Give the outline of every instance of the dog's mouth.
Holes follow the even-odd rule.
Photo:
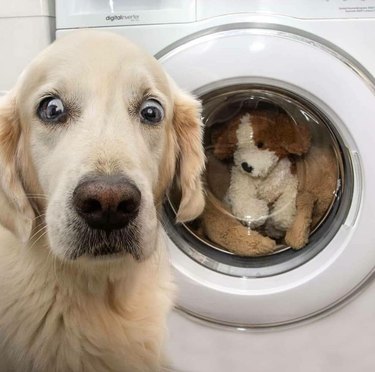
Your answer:
[[[140,237],[139,230],[136,224],[132,224],[123,229],[109,231],[93,229],[86,226],[82,226],[78,229],[76,241],[69,253],[69,257],[71,260],[75,260],[83,256],[95,258],[114,258],[130,254],[135,259],[139,261],[142,259],[142,253],[140,248],[139,239]]]
[[[141,259],[139,224],[139,215],[142,210],[143,201],[141,192],[134,182],[122,173],[110,175],[92,173],[85,176],[78,184],[73,191],[70,200],[70,210],[76,212],[67,229],[73,232],[68,257],[74,260],[83,256],[95,258],[104,257],[115,257],[130,254],[137,260]]]

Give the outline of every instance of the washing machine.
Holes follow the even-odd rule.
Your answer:
[[[168,349],[173,371],[202,372],[286,371],[290,372],[375,371],[375,284],[372,280],[375,264],[375,242],[372,234],[375,229],[375,129],[375,0],[299,0],[219,1],[189,0],[141,1],[57,0],[57,36],[78,28],[97,28],[122,34],[145,48],[156,57],[180,87],[192,93],[202,101],[202,118],[205,128],[204,143],[207,160],[205,179],[207,203],[214,209],[214,217],[207,221],[204,215],[191,223],[176,225],[174,218],[179,196],[177,185],[172,188],[164,206],[163,217],[171,260],[178,289],[176,307],[169,320],[170,333]],[[301,164],[304,176],[298,179],[297,197],[292,201],[298,213],[298,197],[312,174],[317,188],[328,187],[328,201],[318,212],[317,204],[324,198],[318,193],[308,215],[308,236],[300,247],[288,242],[286,229],[272,232],[274,201],[266,203],[269,214],[264,223],[256,225],[232,210],[229,196],[237,156],[221,157],[216,153],[218,136],[245,112],[266,116],[266,121],[279,116],[287,117],[294,127],[308,130],[308,149],[286,156],[292,176],[299,173],[293,168]],[[252,251],[245,242],[255,235],[274,244],[271,252]],[[241,245],[234,245],[238,231],[245,231]],[[274,127],[275,138],[280,127]],[[230,230],[234,220],[237,227]]]

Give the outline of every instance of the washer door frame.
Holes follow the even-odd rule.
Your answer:
[[[374,271],[375,251],[368,237],[375,224],[375,200],[368,191],[375,189],[375,170],[371,157],[375,142],[375,134],[368,131],[375,116],[375,105],[374,86],[366,71],[340,53],[319,41],[300,35],[298,31],[258,28],[251,25],[238,27],[233,25],[222,30],[214,29],[212,33],[197,34],[157,56],[169,75],[185,90],[201,94],[214,86],[221,87],[229,81],[242,79],[249,83],[270,85],[289,90],[314,104],[334,123],[350,155],[354,174],[352,203],[347,217],[335,236],[325,248],[308,262],[294,269],[278,275],[260,278],[243,278],[224,275],[204,267],[186,255],[167,237],[172,263],[179,288],[178,307],[199,318],[222,324],[240,327],[260,327],[286,324],[302,320],[329,310],[358,290]]]

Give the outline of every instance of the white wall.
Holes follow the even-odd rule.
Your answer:
[[[55,21],[54,0],[14,0],[1,2],[0,3],[0,92],[7,91],[13,86],[19,75],[27,64],[46,46],[51,43],[55,36]]]

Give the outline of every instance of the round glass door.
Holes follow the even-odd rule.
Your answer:
[[[353,177],[350,157],[334,126],[316,107],[287,91],[268,86],[238,84],[215,90],[201,96],[205,129],[204,144],[207,161],[204,178],[206,189],[206,209],[198,219],[187,224],[175,225],[174,242],[193,259],[208,268],[216,269],[225,274],[243,277],[259,277],[273,275],[293,269],[315,256],[326,246],[341,226],[347,214],[352,198],[352,183]],[[166,208],[169,218],[173,219],[179,203],[179,190],[172,189]]]
[[[179,287],[178,306],[189,314],[217,323],[243,327],[259,327],[280,325],[302,320],[329,310],[358,290],[375,269],[375,253],[370,238],[375,220],[372,211],[375,206],[375,200],[367,191],[375,188],[375,167],[371,161],[375,138],[372,119],[375,115],[374,84],[356,63],[325,45],[324,41],[307,38],[295,32],[247,27],[235,25],[184,40],[158,56],[161,62],[180,87],[194,93],[203,103],[202,119],[205,127],[204,143],[207,164],[204,180],[206,188],[206,208],[202,215],[191,223],[176,225],[174,219],[179,200],[179,189],[173,186],[164,209],[164,218],[175,276]]]

